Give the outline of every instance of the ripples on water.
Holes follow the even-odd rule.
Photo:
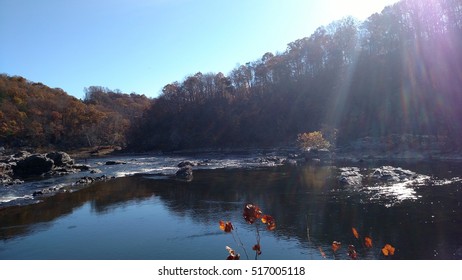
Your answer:
[[[311,165],[294,167],[264,166],[253,157],[200,159],[183,157],[138,157],[117,159],[127,163],[122,165],[107,166],[97,160],[86,162],[109,176],[122,176],[118,179],[96,183],[82,189],[43,198],[41,203],[27,203],[36,200],[30,194],[35,190],[59,184],[72,185],[77,179],[91,174],[81,173],[8,187],[1,189],[0,228],[0,259],[225,259],[227,254],[224,248],[228,245],[239,251],[231,236],[219,231],[218,220],[232,220],[249,253],[255,241],[255,228],[242,220],[242,208],[245,203],[251,201],[260,205],[263,210],[277,219],[277,229],[272,233],[261,228],[263,259],[322,259],[321,249],[328,258],[347,259],[347,244],[354,244],[362,259],[382,259],[379,248],[388,242],[397,248],[395,259],[462,259],[462,195],[460,179],[461,163],[389,163],[420,174],[415,179],[396,182],[364,181],[361,185],[345,186],[338,183],[339,167]],[[188,183],[170,179],[157,173],[172,175],[179,169],[175,166],[182,160],[192,160],[203,164],[194,168],[194,180]],[[367,249],[351,235],[351,227],[357,228],[361,236],[371,236],[374,244],[373,249]],[[384,163],[357,166],[366,175]],[[334,255],[330,246],[335,239],[345,245]],[[18,202],[28,204],[23,206],[5,207]]]

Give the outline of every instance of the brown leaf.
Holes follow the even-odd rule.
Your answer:
[[[352,227],[352,231],[354,236],[355,236],[356,239],[359,239],[359,235],[357,231],[354,227]]]
[[[276,228],[276,224],[275,220],[272,216],[268,215],[263,215],[263,217],[261,219],[262,223],[267,225],[267,229],[270,230],[274,230]]]
[[[228,254],[227,260],[239,260],[240,258],[240,254],[236,253],[231,247],[227,246],[226,247],[226,251],[227,249],[229,256]]]
[[[262,213],[261,209],[257,206],[251,203],[249,203],[244,206],[243,216],[244,218],[247,223],[252,224],[256,221],[254,220],[260,219],[262,215]]]
[[[388,244],[386,244],[382,249],[382,251],[381,249],[383,255],[386,256],[390,256],[394,255],[395,249],[392,245]]]
[[[252,248],[252,250],[257,251],[255,252],[259,255],[261,255],[261,248],[260,244],[255,244]]]
[[[369,237],[365,237],[364,242],[365,247],[370,248],[374,247],[373,246],[372,243],[372,239]]]
[[[341,246],[341,242],[333,241],[332,245],[332,249],[334,252],[335,253]]]
[[[225,222],[221,220],[219,221],[220,229],[223,231],[227,233],[231,232],[234,229],[232,223],[228,221],[229,222]]]

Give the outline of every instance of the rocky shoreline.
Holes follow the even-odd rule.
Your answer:
[[[462,161],[462,155],[455,153],[444,153],[431,151],[427,153],[407,151],[402,153],[396,151],[383,154],[369,151],[358,152],[353,149],[337,149],[333,152],[323,149],[311,149],[304,151],[294,148],[282,148],[278,149],[257,149],[183,151],[168,153],[145,154],[145,159],[160,157],[178,158],[177,163],[171,162],[161,167],[168,168],[169,172],[148,173],[144,175],[189,182],[193,180],[193,170],[200,169],[227,167],[227,163],[223,163],[234,157],[237,167],[245,165],[253,168],[273,166],[299,166],[310,164],[350,166],[338,168],[338,181],[340,185],[358,186],[364,183],[369,183],[371,179],[383,182],[393,180],[397,182],[404,181],[411,181],[417,178],[411,171],[401,170],[391,167],[383,166],[376,172],[360,170],[357,165],[366,162],[395,161],[403,160],[410,161],[446,160],[455,161]],[[132,162],[124,162],[137,159],[140,155],[123,154],[119,152],[111,158],[99,157],[91,157],[92,161],[100,159],[104,160],[87,166],[85,159],[78,160],[86,164],[78,163],[67,153],[60,151],[54,151],[46,153],[33,153],[22,151],[13,154],[0,156],[0,187],[14,187],[32,181],[37,181],[74,174],[72,183],[60,184],[32,190],[29,194],[33,197],[45,195],[51,195],[58,192],[67,191],[70,187],[87,185],[95,182],[108,180],[125,175],[113,176],[107,170],[113,166],[123,166],[127,164],[127,174],[144,174],[133,169]],[[378,176],[379,172],[382,176]]]

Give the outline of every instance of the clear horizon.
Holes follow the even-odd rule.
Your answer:
[[[0,73],[13,76],[18,75],[34,82],[39,82],[51,87],[57,87],[78,98],[83,98],[85,87],[100,86],[128,93],[133,92],[156,98],[164,85],[176,81],[182,81],[186,76],[198,73],[222,72],[226,75],[238,65],[257,60],[266,52],[278,53],[284,51],[288,43],[309,36],[319,27],[348,16],[352,16],[362,21],[375,13],[380,13],[385,6],[395,4],[398,0],[362,1],[342,1],[336,0],[314,1],[293,0],[287,1],[240,1],[228,2],[180,0],[174,1],[159,0],[75,1],[48,0],[44,1],[20,0],[14,1],[0,0],[0,36],[4,39],[0,47]]]

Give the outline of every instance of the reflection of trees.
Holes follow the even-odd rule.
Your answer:
[[[195,170],[193,182],[182,182],[174,180],[154,180],[141,177],[128,177],[95,184],[76,192],[58,194],[38,204],[0,209],[0,238],[5,239],[26,233],[39,223],[45,223],[71,213],[75,209],[89,202],[95,212],[106,212],[125,203],[133,204],[156,195],[173,215],[190,218],[198,223],[218,225],[218,220],[233,217],[242,218],[241,213],[244,203],[253,202],[259,205],[264,212],[276,218],[277,228],[273,233],[282,238],[295,238],[310,246],[323,246],[327,251],[333,240],[357,245],[359,251],[361,247],[351,233],[351,227],[356,227],[361,236],[371,236],[377,249],[387,243],[393,244],[399,251],[399,257],[407,259],[421,258],[426,259],[434,258],[432,250],[437,249],[439,253],[438,258],[462,258],[453,255],[462,245],[460,225],[462,221],[458,204],[461,199],[460,186],[453,186],[454,192],[452,200],[447,198],[445,191],[437,188],[421,188],[427,193],[417,202],[405,202],[387,209],[382,205],[361,200],[364,196],[357,192],[348,192],[336,183],[336,174],[332,168],[323,166],[305,166],[303,167],[285,167],[258,169],[241,169]],[[309,228],[310,242],[307,237],[307,227]],[[233,219],[233,223],[242,223]]]
[[[59,193],[51,197],[44,198],[42,203],[11,207],[0,209],[0,238],[5,239],[29,232],[34,224],[50,222],[57,218],[71,213],[77,208],[88,202],[90,202],[94,210],[98,212],[106,211],[110,206],[129,201],[141,200],[154,194],[147,183],[140,178],[130,178],[128,177],[115,179],[107,182],[99,182],[81,190],[70,193]]]

